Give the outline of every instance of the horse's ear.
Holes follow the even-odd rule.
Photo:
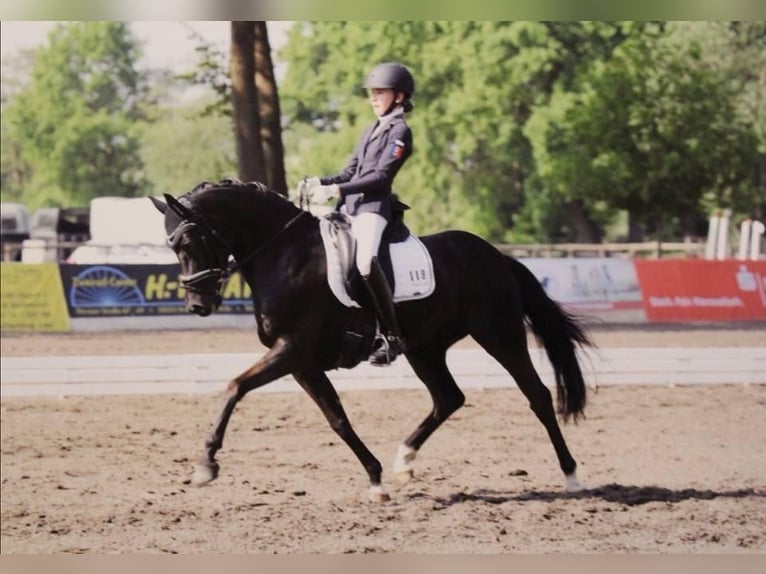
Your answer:
[[[167,210],[167,204],[158,198],[153,196],[149,196],[149,198],[157,209],[162,213],[164,214]]]
[[[173,211],[181,217],[187,217],[189,210],[182,204],[173,196],[169,194],[165,193],[163,195],[167,203],[167,207],[171,208]]]

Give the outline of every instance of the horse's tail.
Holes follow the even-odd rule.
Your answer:
[[[577,347],[594,346],[584,326],[579,318],[563,310],[560,305],[549,297],[541,284],[530,270],[520,262],[509,257],[512,269],[520,288],[521,301],[525,319],[537,339],[544,347],[554,370],[557,390],[558,409],[565,422],[571,417],[576,421],[583,413],[586,402],[586,387],[581,368],[576,355]]]

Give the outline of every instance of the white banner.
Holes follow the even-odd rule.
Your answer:
[[[634,265],[632,260],[612,258],[525,258],[519,260],[535,274],[550,297],[560,303],[579,311],[642,309],[642,298]]]

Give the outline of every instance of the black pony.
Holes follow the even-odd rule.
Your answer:
[[[168,242],[179,258],[188,311],[206,317],[221,304],[220,291],[232,267],[238,269],[251,288],[259,337],[270,351],[228,384],[224,406],[195,469],[194,482],[201,485],[217,478],[219,467],[214,457],[222,445],[227,424],[236,404],[248,392],[290,374],[321,408],[334,432],[353,450],[370,477],[370,500],[383,501],[389,498],[381,484],[382,466],[353,430],[337,393],[325,371],[354,365],[348,353],[357,344],[356,363],[366,357],[375,335],[375,318],[370,310],[342,305],[328,287],[326,261],[318,218],[260,184],[223,180],[219,184],[205,182],[178,198],[165,194],[165,200],[150,198],[164,215]],[[526,323],[544,347],[554,369],[559,411],[565,421],[582,415],[586,400],[586,389],[575,348],[591,344],[583,326],[548,297],[538,280],[522,263],[505,255],[479,237],[466,232],[448,231],[420,238],[432,257],[436,284],[434,292],[424,299],[397,303],[397,312],[406,346],[406,358],[434,400],[431,412],[400,446],[393,467],[396,478],[405,483],[413,477],[411,462],[428,437],[453,413],[464,404],[464,396],[446,366],[446,352],[451,345],[469,335],[510,373],[550,437],[570,492],[584,488],[576,479],[576,464],[559,429],[551,393],[538,376],[528,353]]]

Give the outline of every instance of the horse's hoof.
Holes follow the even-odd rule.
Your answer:
[[[203,486],[215,480],[218,475],[218,466],[197,465],[192,478],[192,484],[196,486]]]
[[[377,503],[385,503],[391,500],[390,496],[380,485],[370,486],[370,488],[368,491],[368,498],[370,502]]]
[[[414,473],[412,469],[406,469],[395,473],[394,477],[397,483],[401,486],[403,486],[411,482],[414,477]]]
[[[565,489],[567,493],[574,493],[581,492],[587,490],[586,486],[579,481],[574,473],[566,476],[566,484]]]

